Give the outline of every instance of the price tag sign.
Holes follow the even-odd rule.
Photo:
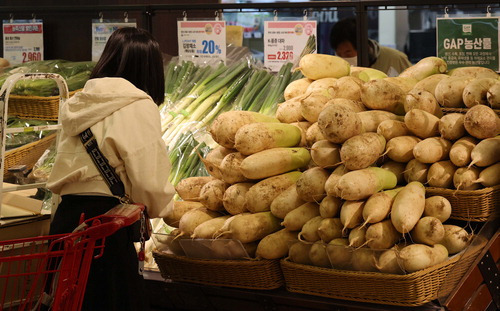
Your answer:
[[[449,69],[466,66],[479,66],[489,68],[495,71],[500,71],[499,53],[500,47],[500,29],[499,25],[500,21],[500,17],[486,17],[482,18],[437,18],[437,56],[446,60]]]
[[[205,60],[214,59],[219,59],[225,62],[226,56],[226,21],[183,21],[178,21],[178,45],[180,58],[184,60],[191,59],[194,57],[198,57]]]
[[[129,27],[138,27],[134,19],[130,19],[129,23],[122,20],[115,20],[117,21],[109,20],[105,20],[101,21],[97,19],[92,21],[92,61],[98,61],[109,38],[114,31],[120,28]]]
[[[317,26],[316,21],[265,21],[264,26],[264,65],[274,71],[279,71],[283,64],[287,62],[295,62],[300,56],[310,36],[312,35],[316,36]]]
[[[24,63],[30,61],[38,61],[44,59],[43,50],[43,22],[39,18],[34,20],[3,20],[3,58],[7,59],[10,63],[12,65]]]

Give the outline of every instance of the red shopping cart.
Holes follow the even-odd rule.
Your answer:
[[[105,238],[121,228],[128,226],[139,220],[144,206],[138,204],[113,208],[105,214],[84,221],[73,233],[29,238],[6,241],[0,241],[0,310],[48,310],[47,306],[51,306],[51,310],[68,310],[77,311],[81,309],[90,267],[93,259],[102,256],[105,246]]]

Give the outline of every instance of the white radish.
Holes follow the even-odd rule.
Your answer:
[[[366,168],[375,163],[385,150],[385,138],[381,135],[374,133],[364,133],[353,137],[344,142],[341,148],[340,153],[341,160],[345,167],[351,170],[356,170]]]
[[[407,183],[409,183],[415,181],[422,183],[424,183],[427,181],[427,177],[428,171],[430,165],[428,164],[419,162],[417,159],[411,159],[407,164],[404,173],[404,177]]]
[[[296,208],[305,203],[298,195],[296,189],[296,183],[294,183],[275,197],[270,206],[270,210],[273,215],[278,218],[284,219],[287,213]]]
[[[444,160],[448,158],[451,147],[451,142],[445,139],[438,137],[432,137],[423,140],[415,145],[413,151],[414,158],[423,163],[433,163]]]
[[[490,138],[500,134],[500,118],[490,107],[483,105],[476,105],[468,110],[466,114],[465,113],[464,124],[465,128],[470,135],[480,139]]]
[[[458,167],[468,166],[472,162],[471,155],[472,151],[478,142],[476,138],[470,136],[466,136],[461,138],[454,143],[451,148],[449,153],[449,157],[451,162]],[[500,147],[500,142],[499,145]]]
[[[413,241],[416,243],[426,244],[427,245],[432,246],[441,242],[445,236],[445,232],[444,227],[441,221],[435,217],[429,216],[425,216],[419,220],[414,228],[410,233]]]
[[[432,196],[425,199],[425,207],[423,215],[426,216],[431,216],[439,219],[442,223],[449,219],[452,212],[452,208],[449,200],[442,196]]]
[[[453,113],[443,116],[439,121],[439,131],[442,138],[449,140],[456,140],[466,135],[464,124],[464,115],[460,113]]]
[[[427,176],[427,182],[430,187],[447,188],[452,188],[453,184],[453,177],[457,168],[451,161],[440,161],[430,165]]]
[[[425,206],[425,187],[420,182],[411,182],[401,190],[396,196],[393,203],[391,213],[391,221],[398,232],[403,233],[407,233],[411,231],[423,214]]]

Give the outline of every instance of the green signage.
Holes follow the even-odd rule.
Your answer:
[[[486,67],[496,71],[500,71],[499,52],[500,45],[499,38],[500,31],[499,29],[500,17],[487,17],[483,18],[437,18],[437,56],[446,60],[449,69],[467,66],[477,66]]]

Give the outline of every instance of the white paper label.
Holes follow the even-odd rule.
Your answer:
[[[23,63],[30,61],[38,61],[44,59],[43,50],[43,24],[42,20],[3,20],[3,58],[7,59],[10,63],[12,65]]]
[[[180,58],[184,60],[196,57],[201,58],[206,60],[211,59],[219,59],[225,61],[226,57],[226,21],[198,21],[178,21],[178,45]]]
[[[317,26],[316,21],[265,21],[264,26],[264,65],[274,71],[279,71],[283,64],[287,62],[294,62],[300,55],[306,45],[307,41],[312,34],[316,36]]]
[[[129,22],[106,20],[102,22],[98,20],[92,20],[92,61],[98,61],[109,38],[114,31],[120,28],[129,27],[135,27],[137,26],[136,22],[131,18]]]

